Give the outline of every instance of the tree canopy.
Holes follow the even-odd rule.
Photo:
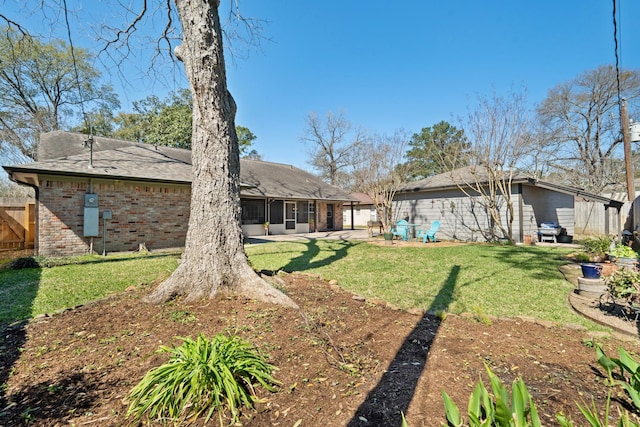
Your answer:
[[[192,132],[192,100],[190,91],[186,89],[180,89],[162,100],[154,95],[133,103],[133,113],[120,113],[115,117],[116,127],[114,135],[117,138],[155,144],[170,147],[190,149]]]
[[[408,143],[409,149],[406,155],[409,164],[407,168],[409,179],[421,179],[465,166],[469,163],[468,153],[469,145],[463,130],[459,129],[445,121],[441,121],[430,127],[423,128],[420,133],[414,133]]]
[[[191,149],[193,104],[190,90],[184,88],[169,94],[166,98],[161,99],[155,95],[151,95],[141,100],[133,101],[133,112],[119,112],[115,117],[111,111],[100,111],[91,115],[94,134],[121,139],[178,148]],[[258,138],[246,127],[236,125],[240,155],[256,159],[261,157],[256,150],[250,150],[251,145]],[[89,133],[89,129],[83,126],[73,130]]]
[[[114,109],[119,107],[118,99],[109,85],[101,84],[101,73],[92,66],[93,55],[86,49],[76,48],[72,51],[69,45],[59,39],[45,42],[5,25],[0,36],[0,154],[16,162],[35,158],[40,133],[62,129],[70,126],[75,122],[87,119],[82,113],[89,113],[102,109]]]

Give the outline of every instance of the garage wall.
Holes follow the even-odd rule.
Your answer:
[[[441,229],[438,235],[445,239],[469,241],[484,241],[486,232],[491,229],[491,220],[482,204],[479,196],[469,197],[459,190],[450,189],[397,194],[394,209],[397,219],[406,218],[409,222],[423,225],[419,228],[429,228],[434,219],[441,221]],[[535,234],[539,223],[545,221],[557,222],[566,229],[568,234],[574,234],[574,213],[573,196],[528,185],[522,185],[520,195],[519,187],[515,185],[511,196],[514,207],[513,236],[515,241],[523,241],[525,235]],[[505,225],[507,213],[506,202],[502,202],[500,211]]]

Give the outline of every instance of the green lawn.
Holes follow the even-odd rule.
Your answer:
[[[140,255],[111,255],[106,258],[98,256],[90,256],[66,260],[71,263],[69,264],[47,268],[30,268],[18,270],[0,269],[0,324],[24,319],[89,302],[124,290],[129,286],[152,282],[159,277],[168,276],[177,266],[178,254]]]
[[[557,322],[577,323],[596,329],[595,324],[574,313],[567,301],[567,296],[573,287],[558,270],[558,266],[566,262],[563,258],[569,251],[565,249],[535,246],[466,245],[447,247],[424,246],[418,247],[388,247],[359,242],[320,240],[290,241],[245,246],[254,269],[297,271],[321,274],[326,280],[337,279],[342,287],[367,297],[383,299],[403,308],[416,307],[436,311],[483,313],[498,316],[511,316],[524,315]]]
[[[601,328],[573,312],[566,299],[573,286],[564,279],[557,266],[563,264],[567,249],[533,246],[466,245],[447,247],[422,246],[418,247],[380,246],[357,241],[319,240],[292,241],[245,245],[251,264],[256,269],[295,271],[319,274],[327,280],[337,279],[342,287],[369,298],[383,299],[403,308],[417,307],[434,311],[463,312],[501,316],[524,315],[557,322],[581,324],[593,329]],[[70,264],[48,268],[36,268],[17,270],[0,269],[0,323],[12,322],[88,302],[142,283],[148,283],[170,274],[177,266],[178,254],[129,255],[119,255],[85,257]]]

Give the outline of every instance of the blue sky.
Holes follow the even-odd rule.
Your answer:
[[[458,117],[465,116],[479,95],[506,94],[510,89],[526,87],[532,107],[544,99],[549,89],[598,66],[615,63],[613,31],[612,0],[546,0],[528,1],[462,0],[452,1],[408,0],[401,2],[374,0],[239,0],[244,15],[266,20],[263,33],[272,40],[262,43],[262,51],[252,51],[249,57],[227,62],[228,85],[238,104],[237,124],[248,127],[258,137],[253,147],[268,161],[288,163],[307,169],[307,147],[299,140],[305,130],[305,117],[312,111],[324,116],[328,111],[341,112],[355,126],[376,133],[391,133],[400,128],[412,133],[443,120],[458,124]],[[163,98],[171,89],[187,86],[183,76],[166,71],[170,83],[140,80],[140,73],[133,63],[123,70],[131,83],[124,89],[115,73],[104,72],[107,79],[111,78],[125,110],[134,101],[154,93]],[[640,32],[637,28],[640,6],[638,0],[617,0],[621,68],[640,68]],[[97,6],[89,12],[96,20],[111,9]],[[91,43],[78,36],[76,44],[91,48]],[[146,54],[139,54],[143,63]]]

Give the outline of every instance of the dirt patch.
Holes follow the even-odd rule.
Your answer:
[[[616,355],[620,345],[637,354],[637,343],[599,336],[572,328],[524,319],[493,320],[488,324],[450,314],[442,323],[432,316],[396,310],[381,303],[370,303],[310,275],[285,274],[283,288],[303,309],[297,311],[226,295],[194,305],[178,301],[158,306],[144,305],[139,299],[151,290],[147,285],[79,308],[4,330],[0,339],[0,383],[7,383],[0,391],[0,427],[27,424],[36,426],[79,425],[125,426],[126,395],[133,386],[151,367],[164,363],[166,355],[155,353],[160,345],[181,343],[175,336],[194,336],[201,332],[211,336],[221,332],[238,334],[260,348],[277,368],[276,377],[283,383],[277,394],[261,393],[268,401],[257,406],[257,411],[244,411],[244,426],[400,426],[400,413],[405,412],[410,426],[435,426],[444,421],[441,391],[446,390],[461,408],[466,408],[467,400],[486,363],[508,384],[520,374],[534,395],[544,425],[555,425],[555,414],[564,411],[583,424],[575,401],[595,402],[602,409],[606,396],[602,375],[595,360],[594,341],[601,342],[608,353]]]

